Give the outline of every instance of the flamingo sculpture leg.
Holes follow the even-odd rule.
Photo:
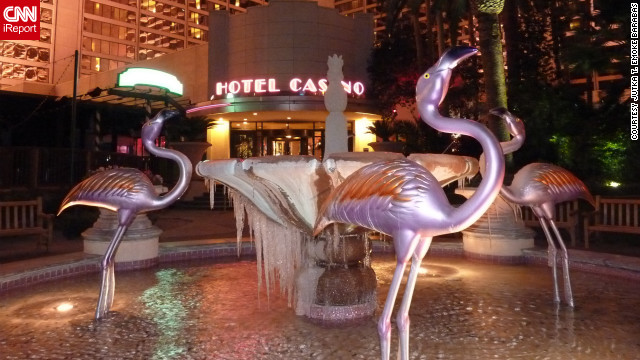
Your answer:
[[[560,258],[562,262],[565,300],[568,305],[573,307],[574,303],[570,281],[568,258],[568,252],[561,235],[554,221],[556,204],[581,198],[596,206],[593,198],[585,184],[568,170],[555,165],[544,163],[533,163],[527,165],[517,172],[511,185],[502,187],[500,194],[510,202],[523,206],[529,206],[538,218],[548,243],[548,252],[549,262],[551,266],[554,286],[554,302],[560,302],[557,275],[557,253],[556,240],[560,248]],[[504,108],[499,108],[489,111],[495,115],[500,116],[508,125],[510,133],[513,137],[510,141],[501,143],[502,150],[506,154],[516,151],[522,146],[525,138],[525,132],[524,123]]]
[[[59,214],[67,208],[76,205],[85,205],[105,208],[116,212],[118,219],[118,227],[106,251],[101,263],[102,271],[101,287],[94,319],[98,320],[107,314],[113,302],[115,286],[114,263],[116,253],[121,240],[127,229],[139,213],[165,208],[181,197],[188,187],[192,172],[192,165],[188,158],[178,151],[156,147],[155,142],[162,130],[163,125],[166,120],[180,113],[164,109],[160,111],[155,117],[143,125],[141,136],[144,146],[151,154],[176,161],[179,167],[179,178],[175,187],[164,196],[157,196],[153,185],[146,175],[137,169],[123,168],[107,170],[96,174],[84,180],[78,184],[67,194],[60,207]]]
[[[409,309],[420,264],[427,252],[434,236],[461,231],[475,222],[489,207],[499,192],[504,176],[504,158],[497,140],[486,127],[471,120],[445,118],[439,114],[438,107],[446,95],[452,72],[459,62],[475,54],[477,49],[470,47],[455,47],[446,51],[435,65],[419,78],[416,89],[418,107],[425,122],[439,131],[469,135],[478,140],[487,155],[487,175],[471,198],[457,208],[451,205],[435,177],[422,166],[408,159],[399,159],[374,163],[361,168],[345,179],[330,195],[322,206],[314,228],[314,234],[319,234],[326,225],[335,222],[350,223],[375,230],[393,236],[397,263],[385,304],[378,325],[382,360],[389,360],[391,328],[390,321],[393,308],[407,263],[411,260],[411,269],[397,318],[400,358],[406,360],[409,356]]]

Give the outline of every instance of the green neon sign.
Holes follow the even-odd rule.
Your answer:
[[[183,95],[183,85],[174,75],[154,69],[144,68],[129,68],[118,75],[118,86],[130,86],[141,85],[154,86],[164,88],[170,92],[179,95]]]

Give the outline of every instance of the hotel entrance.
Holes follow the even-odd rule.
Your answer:
[[[324,122],[305,122],[288,120],[286,121],[260,122],[230,122],[230,152],[232,158],[244,158],[260,156],[303,155],[312,155],[321,160],[324,148]],[[349,135],[352,135],[353,124],[348,122]],[[352,136],[349,136],[349,151],[352,151]]]

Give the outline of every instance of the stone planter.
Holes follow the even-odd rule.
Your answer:
[[[162,232],[162,230],[152,224],[146,214],[138,214],[125,233],[116,253],[115,259],[116,269],[129,268],[142,268],[151,266],[156,264],[158,260],[158,247],[159,237]],[[106,209],[100,208],[100,216],[93,226],[82,233],[84,240],[84,253],[103,256],[118,226],[117,213]]]
[[[121,241],[115,256],[116,269],[120,269],[143,268],[155,265],[158,261],[159,237],[162,232],[161,229],[153,225],[145,213],[137,215],[133,222],[128,228]],[[88,254],[104,256],[118,226],[118,221],[116,212],[99,207],[100,214],[93,226],[82,233],[84,240],[84,253]],[[156,185],[155,188],[156,193],[161,194],[169,190],[161,185]]]
[[[187,156],[191,162],[194,170],[192,174],[190,185],[182,197],[183,200],[193,200],[195,197],[200,196],[204,193],[208,192],[208,188],[204,184],[204,179],[199,176],[195,176],[195,166],[201,160],[204,153],[211,145],[209,142],[192,142],[186,141],[184,142],[175,142],[170,144],[171,148],[180,152]]]
[[[387,141],[385,142],[374,142],[368,143],[368,147],[369,146],[376,152],[389,152],[402,153],[404,149],[404,145],[406,145],[402,142],[395,142]]]
[[[463,236],[463,249],[467,257],[501,263],[521,263],[524,255],[521,250],[534,247],[534,231],[524,226],[523,221],[517,221],[515,206],[505,201],[502,197],[498,196],[492,205],[478,221],[462,232]],[[475,192],[475,188],[456,189],[456,193],[468,198]]]

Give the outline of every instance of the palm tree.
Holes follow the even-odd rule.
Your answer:
[[[483,71],[486,97],[486,105],[487,109],[498,107],[507,107],[507,99],[501,36],[500,24],[498,16],[502,11],[504,6],[504,0],[475,0],[473,3],[474,12],[478,20],[479,44]],[[489,119],[488,127],[497,136],[500,141],[507,141],[509,137],[508,129],[500,119],[491,115]]]

